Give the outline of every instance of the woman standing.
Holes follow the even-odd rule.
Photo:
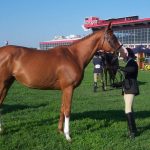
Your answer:
[[[127,48],[128,52],[128,57],[126,59],[126,66],[124,67],[119,67],[122,72],[123,70],[124,74],[124,79],[123,83],[122,94],[124,95],[125,109],[125,113],[127,120],[129,131],[129,138],[135,138],[136,134],[137,136],[137,130],[134,115],[133,108],[132,110],[133,104],[134,96],[139,95],[139,88],[137,80],[138,74],[138,66],[135,60],[134,59],[136,58],[133,52],[130,48]]]

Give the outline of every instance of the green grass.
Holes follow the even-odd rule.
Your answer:
[[[72,143],[68,143],[65,139],[64,136],[59,134],[57,130],[61,101],[61,91],[45,91],[29,89],[15,82],[11,88],[4,102],[2,111],[5,130],[3,134],[0,137],[0,150],[150,150],[150,84],[149,80],[150,72],[143,71],[139,71],[140,95],[136,97],[134,107],[137,125],[140,135],[135,140],[131,141],[126,138],[127,126],[124,114],[124,105],[123,98],[121,94],[121,89],[111,89],[109,86],[107,92],[102,92],[100,88],[97,93],[93,93],[93,75],[92,64],[89,64],[86,69],[84,79],[80,86],[75,91],[73,96],[71,120],[70,123],[70,127],[72,139]]]

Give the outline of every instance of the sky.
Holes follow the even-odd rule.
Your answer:
[[[11,45],[17,45],[29,47],[33,47],[38,48],[39,46],[39,42],[53,40],[54,36],[61,35],[67,36],[72,34],[79,35],[84,35],[88,34],[83,29],[81,26],[84,24],[84,18],[86,17],[95,16],[100,18],[104,20],[106,19],[122,17],[138,15],[141,18],[150,18],[150,0],[0,0],[0,46],[4,46],[7,40]]]

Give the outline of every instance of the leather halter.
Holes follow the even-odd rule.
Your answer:
[[[111,48],[112,46],[114,50],[115,48],[115,52],[116,54],[119,50],[123,45],[122,43],[117,49],[116,49],[111,39],[110,38],[112,37],[108,36],[108,34],[106,30],[104,36],[104,37],[102,45],[102,49],[105,41],[106,39],[107,41],[111,46]]]

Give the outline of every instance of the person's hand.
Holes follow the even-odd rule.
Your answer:
[[[118,66],[119,71],[120,70],[123,70],[125,68],[121,66]]]

